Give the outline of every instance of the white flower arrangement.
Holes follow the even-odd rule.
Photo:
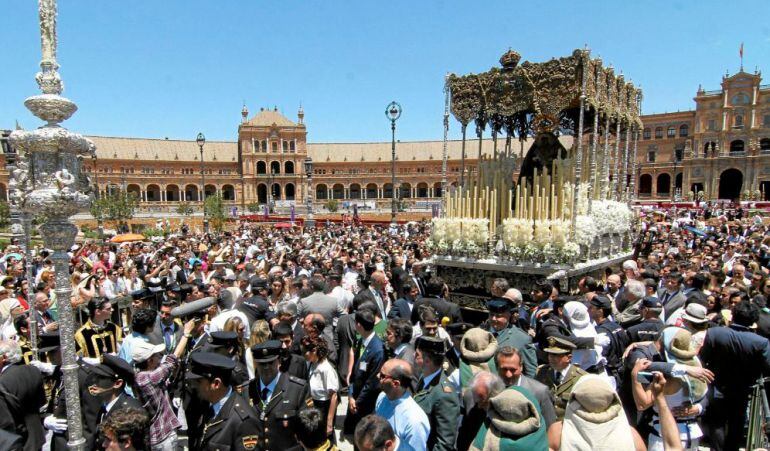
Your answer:
[[[569,223],[565,220],[551,220],[551,241],[555,247],[562,247],[566,244],[569,237]]]
[[[516,218],[508,218],[503,220],[502,229],[502,238],[506,247],[522,247],[533,240],[533,229],[531,220]]]
[[[551,242],[551,220],[540,220],[535,222],[534,227],[534,241],[542,247]]]
[[[524,246],[522,250],[522,254],[520,258],[525,261],[532,261],[530,262],[540,261],[542,253],[541,248],[534,243],[531,242]]]
[[[462,240],[467,243],[473,243],[478,247],[484,247],[489,239],[489,219],[480,219],[462,218],[461,222],[462,236]]]

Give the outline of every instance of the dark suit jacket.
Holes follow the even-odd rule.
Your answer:
[[[293,353],[289,353],[286,357],[281,358],[280,370],[282,373],[286,373],[297,378],[307,381],[308,379],[309,368],[305,359]]]
[[[79,359],[78,378],[78,384],[81,403],[81,410],[83,429],[83,435],[86,439],[86,449],[90,450],[94,449],[98,434],[98,417],[102,407],[100,401],[89,393],[87,384],[87,380],[91,372],[92,365],[88,364]],[[65,395],[62,383],[60,369],[58,367],[54,374],[57,379],[55,384],[49,411],[57,418],[66,419],[66,412]],[[51,440],[51,451],[67,450],[67,432],[60,434],[54,433]]]
[[[402,268],[397,266],[391,268],[391,276],[390,283],[393,288],[397,298],[403,297],[404,293],[403,286],[404,282],[409,281],[409,274]]]
[[[663,306],[663,315],[664,319],[668,319],[668,318],[672,313],[681,308],[684,307],[686,300],[686,296],[682,290],[680,289],[674,296],[667,300]],[[658,293],[658,299],[663,303],[665,292],[666,294],[666,289],[661,289]]]
[[[384,349],[383,344],[379,337],[374,334],[360,357],[358,357],[357,346],[354,350],[354,362],[353,373],[351,377],[349,389],[350,396],[356,400],[356,405],[360,416],[364,416],[374,411],[376,401],[380,391],[379,380],[377,376],[384,361]]]
[[[716,327],[708,329],[699,356],[705,367],[713,371],[715,375],[714,386],[727,396],[744,396],[760,376],[770,374],[770,342],[765,338],[740,325],[734,324],[728,327]]]
[[[265,406],[260,398],[260,383],[258,378],[253,381],[249,390],[254,407],[259,416],[259,426],[261,434],[261,447],[256,449],[283,450],[290,450],[295,449],[299,446],[292,427],[301,409],[308,406],[306,402],[309,396],[309,388],[305,381],[281,372],[281,374],[269,402]],[[269,439],[266,444],[263,439]]]
[[[430,297],[424,297],[415,301],[411,314],[411,320],[413,324],[417,324],[420,320],[419,315],[420,306],[425,305],[430,305],[438,312],[439,320],[444,317],[449,317],[452,323],[461,322],[462,320],[462,314],[459,306],[442,298]]]
[[[4,370],[0,375],[0,391],[12,416],[3,420],[2,429],[20,435],[25,441],[24,450],[39,450],[45,442],[45,436],[40,415],[40,409],[47,403],[43,383],[43,377],[40,371],[31,365],[15,364]]]
[[[190,449],[206,449],[243,450],[264,449],[258,446],[260,431],[257,414],[245,399],[239,394],[233,391],[216,417],[205,422],[199,443],[194,444]],[[251,447],[245,446],[254,443]]]
[[[162,329],[162,324],[159,316],[156,320],[153,328],[148,335],[150,343],[155,344],[165,344],[164,337]],[[183,327],[175,322],[172,326],[174,331],[173,336],[172,349],[167,352],[173,352],[177,344],[181,338],[183,333]]]
[[[141,402],[134,398],[123,392],[119,396],[117,400],[110,410],[104,415],[99,420],[99,424],[100,423],[113,414],[113,413],[122,409],[130,408],[135,409],[146,412],[146,410]]]
[[[339,348],[337,370],[340,378],[341,390],[347,388],[346,381],[348,377],[348,366],[350,362],[350,350],[354,348],[356,341],[355,318],[354,314],[346,314],[339,318],[336,330],[336,340]]]
[[[410,320],[411,318],[411,310],[409,306],[410,302],[404,298],[400,298],[394,302],[388,314],[388,319],[399,318]]]

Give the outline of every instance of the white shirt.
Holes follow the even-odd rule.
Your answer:
[[[244,339],[249,341],[250,335],[250,324],[248,319],[245,314],[237,310],[225,310],[214,317],[209,324],[209,332],[212,332],[224,330],[225,323],[232,317],[239,317],[244,325]]]
[[[338,305],[342,310],[347,311],[352,302],[354,297],[352,293],[341,286],[336,286],[329,294],[330,296],[335,297],[338,301]]]
[[[325,401],[330,399],[329,391],[337,392],[339,388],[338,376],[335,369],[331,365],[326,359],[319,364],[312,365],[310,369],[309,381],[310,393],[313,400]]]
[[[257,395],[259,397],[261,397],[261,392],[263,389],[268,388],[268,393],[266,399],[264,400],[265,404],[269,403],[275,390],[278,381],[281,375],[281,372],[278,372],[275,378],[266,386],[263,383],[260,378],[259,390],[261,391]]]

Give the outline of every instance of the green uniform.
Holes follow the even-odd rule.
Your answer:
[[[442,371],[431,380],[426,388],[422,379],[418,382],[418,388],[413,398],[425,412],[429,419],[431,429],[427,444],[429,450],[454,450],[456,437],[458,429],[458,421],[461,415],[460,398],[452,384],[448,379],[447,374]]]
[[[587,373],[575,365],[570,365],[566,375],[560,383],[556,385],[555,376],[555,372],[550,365],[541,365],[538,369],[537,374],[535,379],[547,386],[553,395],[554,401],[555,412],[557,416],[558,420],[563,420],[566,407],[573,388],[578,379]]]
[[[503,330],[497,336],[498,350],[505,346],[510,346],[516,349],[521,353],[523,366],[523,374],[529,377],[534,377],[537,369],[537,355],[532,341],[532,337],[514,325]]]

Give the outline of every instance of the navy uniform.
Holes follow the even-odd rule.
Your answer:
[[[250,451],[258,449],[259,437],[259,427],[257,415],[246,399],[236,392],[230,383],[230,379],[235,365],[231,358],[210,352],[196,352],[190,356],[186,380],[191,381],[203,378],[210,380],[218,378],[228,387],[228,391],[220,400],[213,404],[209,404],[208,412],[202,417],[200,437],[190,444],[190,449],[203,450],[245,450]]]
[[[135,378],[135,372],[132,366],[124,360],[114,355],[109,354],[104,356],[102,363],[92,367],[91,373],[86,383],[88,387],[97,383],[99,379],[107,381],[108,386],[113,386],[119,380],[123,380],[123,387],[129,387],[133,385]],[[126,408],[132,408],[147,413],[142,403],[122,390],[111,404],[109,403],[100,410],[98,417],[98,423],[100,424],[114,412]],[[107,384],[97,384],[103,386]]]
[[[87,383],[89,377],[94,367],[80,359],[78,363],[78,382],[83,430],[83,435],[86,440],[85,449],[90,450],[96,447],[98,435],[98,419],[102,407],[101,403],[97,398],[90,395]],[[57,367],[54,373],[55,380],[52,398],[49,403],[48,412],[60,419],[66,419],[66,404],[61,369]],[[51,439],[51,451],[68,449],[67,444],[68,438],[66,432],[54,432]]]
[[[77,330],[74,336],[77,352],[84,357],[97,358],[101,358],[102,355],[110,353],[117,353],[120,344],[122,340],[122,329],[118,326],[110,321],[106,321],[103,326],[97,326],[89,319],[82,327]],[[105,303],[110,302],[107,298],[95,297],[89,301],[89,305],[99,308]]]
[[[425,412],[430,422],[430,432],[427,445],[429,450],[454,450],[458,427],[458,421],[461,415],[460,398],[454,386],[449,380],[445,371],[440,370],[439,374],[426,383],[422,377],[418,383],[413,399]],[[445,354],[445,342],[439,338],[423,336],[419,338],[416,343],[417,349],[424,353],[430,353],[441,356]]]
[[[549,365],[539,366],[537,372],[535,379],[547,386],[553,395],[555,412],[559,421],[564,418],[565,410],[571,394],[572,390],[578,379],[587,373],[574,364],[570,364],[564,376]],[[543,350],[546,354],[564,355],[571,354],[577,348],[576,345],[569,341],[559,337],[549,337],[548,342],[549,346]]]
[[[295,423],[300,410],[312,404],[309,398],[308,387],[306,381],[279,371],[276,377],[277,381],[270,391],[271,380],[266,386],[259,377],[255,378],[250,387],[251,399],[255,408],[259,412],[260,430],[260,449],[267,451],[272,450],[300,450],[301,448],[294,433]],[[281,341],[271,340],[251,347],[255,363],[267,363],[274,362],[281,356]]]

